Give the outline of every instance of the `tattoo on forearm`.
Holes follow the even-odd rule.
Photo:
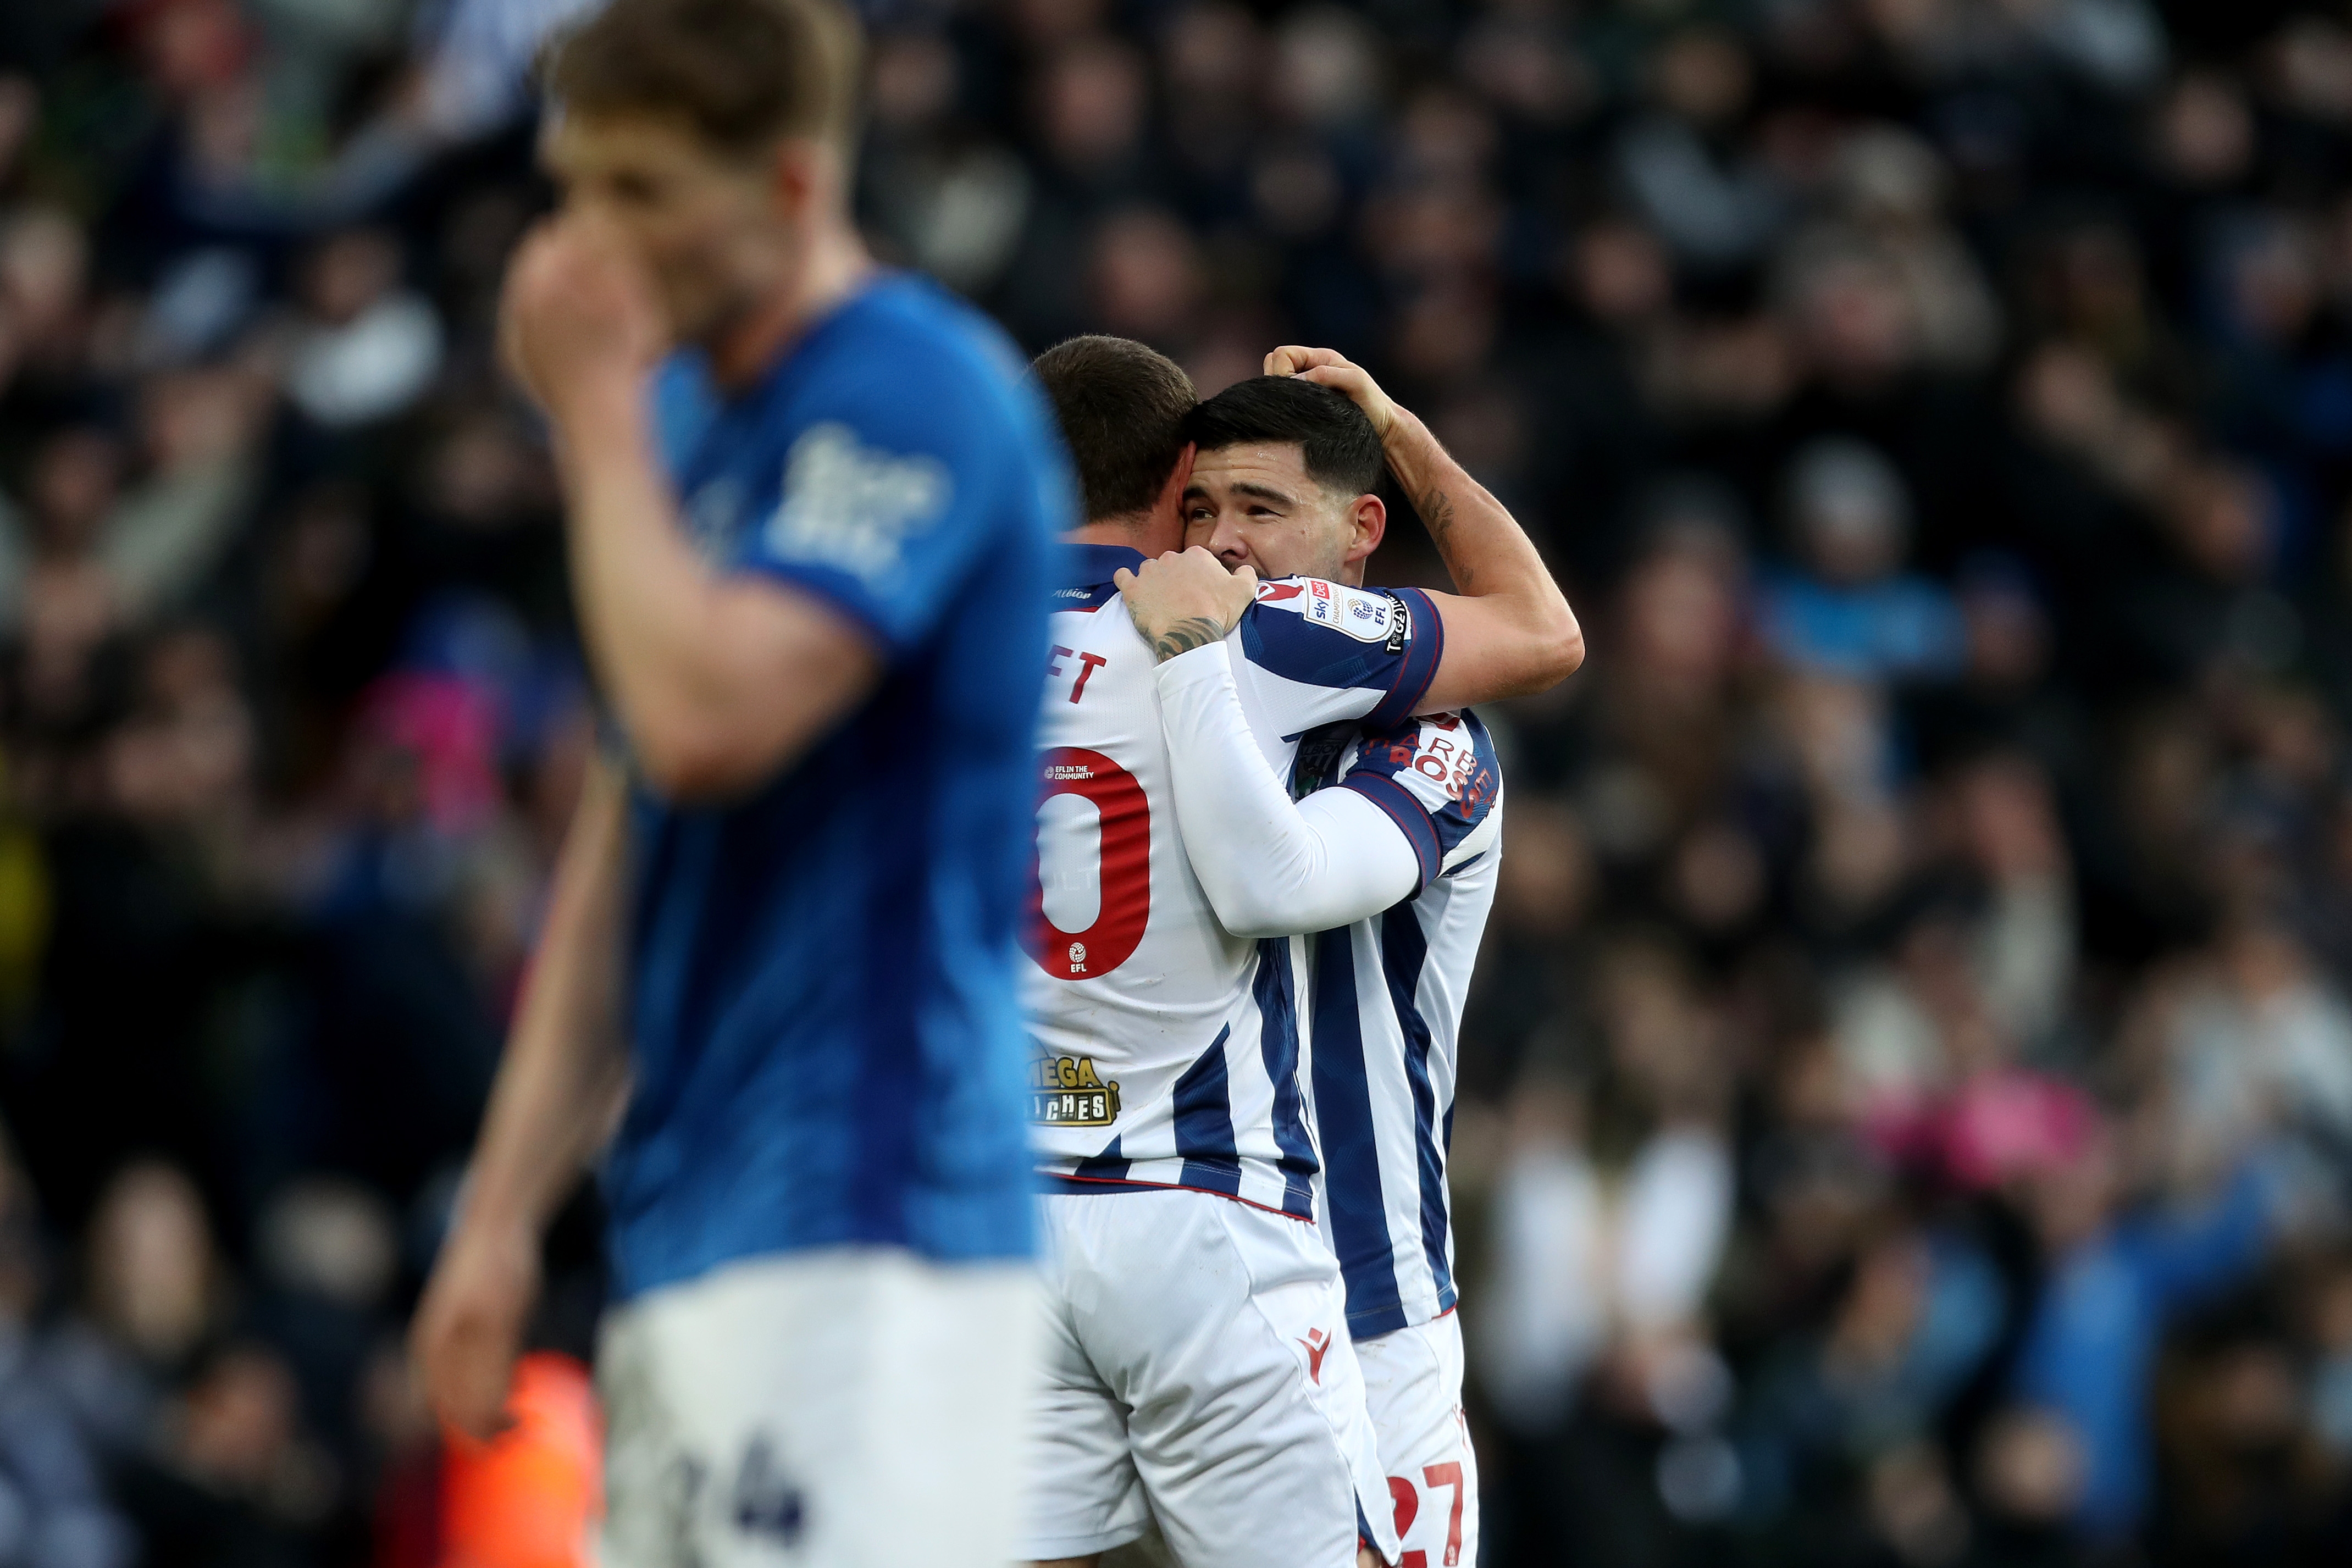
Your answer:
[[[1165,662],[1199,647],[1222,641],[1225,634],[1223,624],[1213,617],[1197,616],[1178,622],[1151,639],[1157,662]]]
[[[1452,528],[1454,521],[1453,503],[1443,490],[1433,487],[1413,498],[1415,505],[1433,539],[1442,539]]]
[[[1449,549],[1449,536],[1456,520],[1453,501],[1443,490],[1433,487],[1412,498],[1432,541],[1454,578],[1457,591],[1467,591],[1472,584],[1475,570],[1467,563],[1456,563]]]

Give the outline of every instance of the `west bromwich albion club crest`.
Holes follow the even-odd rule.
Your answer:
[[[1103,1126],[1112,1124],[1119,1115],[1120,1088],[1117,1081],[1102,1081],[1091,1058],[1040,1054],[1033,1060],[1033,1120],[1040,1124],[1056,1125]]]

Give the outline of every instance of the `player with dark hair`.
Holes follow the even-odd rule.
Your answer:
[[[1047,1344],[1035,1411],[1028,1555],[1039,1563],[1086,1563],[1158,1522],[1179,1561],[1244,1568],[1330,1568],[1397,1552],[1394,1508],[1345,1320],[1339,1263],[1317,1226],[1318,1150],[1301,1079],[1304,933],[1348,922],[1404,896],[1420,863],[1399,806],[1428,818],[1422,801],[1345,789],[1312,807],[1334,842],[1362,843],[1365,854],[1263,866],[1253,905],[1206,892],[1180,827],[1174,779],[1198,760],[1175,754],[1162,714],[1221,680],[1258,769],[1286,769],[1300,734],[1331,723],[1415,730],[1415,710],[1549,686],[1580,656],[1576,623],[1532,548],[1499,507],[1468,505],[1442,546],[1475,596],[1376,592],[1324,579],[1255,583],[1202,551],[1149,562],[1181,540],[1179,506],[1201,482],[1191,442],[1233,405],[1224,395],[1171,419],[1174,383],[1138,345],[1045,355],[1036,366],[1095,497],[1152,498],[1143,509],[1089,513],[1056,593],[1041,740],[1040,902],[1029,993],[1036,1040],[1032,1113],[1045,1177]],[[1263,437],[1266,492],[1351,535],[1383,450],[1364,413],[1344,396],[1305,382],[1244,394],[1293,423]]]
[[[1265,449],[1296,446],[1302,472],[1327,488],[1350,498],[1377,493],[1387,465],[1377,430],[1361,410],[1340,392],[1293,377],[1264,375],[1234,383],[1187,413],[1184,434],[1200,451],[1223,455],[1242,447]]]
[[[1192,866],[1222,919],[1239,931],[1311,929],[1305,969],[1315,1045],[1309,1090],[1319,1149],[1318,1225],[1340,1260],[1349,1324],[1405,1561],[1475,1563],[1479,1538],[1477,1469],[1462,1411],[1463,1364],[1446,1172],[1459,1025],[1498,876],[1504,788],[1493,740],[1473,712],[1424,714],[1394,726],[1337,725],[1304,736],[1287,778],[1267,764],[1230,670],[1204,648],[1161,666],[1162,722],[1175,767],[1171,792]],[[1325,350],[1284,349],[1268,360],[1282,375],[1238,383],[1195,410],[1185,427],[1200,444],[1184,499],[1188,540],[1235,572],[1360,583],[1386,518],[1370,488],[1383,460],[1435,533],[1449,532],[1465,512],[1501,510],[1410,413],[1396,406],[1363,371]],[[1146,576],[1196,571],[1204,606],[1221,588],[1195,549],[1179,563],[1153,563]],[[1391,831],[1363,826],[1367,802],[1386,817]]]
[[[1143,344],[1113,336],[1091,335],[1070,339],[1038,356],[1032,366],[1051,404],[1075,464],[1087,525],[1073,538],[1149,529],[1155,517],[1162,525],[1173,516],[1173,493],[1162,495],[1172,479],[1179,493],[1190,466],[1182,458],[1184,423],[1199,402],[1194,385],[1180,366]]]
[[[554,51],[543,154],[563,203],[512,262],[501,322],[507,358],[553,427],[581,627],[625,755],[593,769],[562,855],[544,931],[458,1208],[414,1330],[427,1387],[443,1416],[476,1435],[497,1427],[549,1213],[602,1149],[614,1295],[598,1358],[607,1412],[606,1568],[677,1563],[999,1564],[1011,1555],[1021,1479],[1015,1443],[1036,1312],[1013,938],[1023,903],[1049,549],[1075,509],[1049,421],[1000,333],[929,284],[873,267],[847,212],[859,33],[837,0],[615,0]]]

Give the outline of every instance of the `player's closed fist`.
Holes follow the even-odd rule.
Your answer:
[[[509,368],[538,402],[561,422],[567,401],[581,394],[612,390],[616,381],[633,388],[664,350],[667,335],[663,311],[642,265],[615,227],[575,212],[542,223],[525,238],[510,263],[501,302],[501,348]]]
[[[528,1234],[466,1225],[461,1221],[443,1247],[411,1329],[412,1351],[432,1406],[444,1421],[476,1439],[488,1440],[505,1427],[508,1393],[524,1328],[540,1290],[536,1240]]]
[[[1362,410],[1381,439],[1387,438],[1398,414],[1396,405],[1366,371],[1331,349],[1286,345],[1272,350],[1264,361],[1264,373],[1276,376],[1296,376],[1344,393]]]
[[[1256,574],[1246,566],[1230,573],[1208,549],[1196,546],[1181,553],[1171,552],[1146,561],[1135,572],[1122,569],[1113,575],[1136,626],[1161,662],[1208,643],[1223,640],[1255,597]]]

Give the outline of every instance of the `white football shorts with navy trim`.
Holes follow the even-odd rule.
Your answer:
[[[1090,1555],[1139,1539],[1155,1519],[1176,1561],[1227,1568],[1354,1568],[1360,1531],[1392,1563],[1391,1509],[1345,1322],[1338,1264],[1310,1225],[1216,1195],[1166,1188],[1042,1197],[1046,1308],[1042,1383],[1032,1400],[1025,1473],[1030,1493],[1019,1558],[1034,1562]]]
[[[1033,1379],[1038,1285],[1029,1264],[939,1264],[895,1248],[838,1248],[753,1259],[633,1298],[606,1317],[596,1369],[606,1414],[606,1511],[599,1568],[1001,1568],[1012,1559],[1019,1518],[1018,1437],[1024,1400]]]

